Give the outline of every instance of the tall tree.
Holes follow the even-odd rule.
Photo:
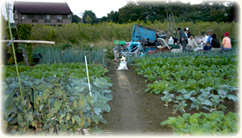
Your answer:
[[[97,20],[96,16],[94,12],[91,11],[93,10],[85,10],[84,14],[83,15],[83,22],[86,23],[95,24],[93,23],[98,23]]]
[[[80,23],[81,22],[81,18],[78,16],[74,14],[72,17],[72,23]]]
[[[112,11],[108,14],[107,21],[111,22],[120,23],[119,20],[119,12],[115,11],[116,12]]]

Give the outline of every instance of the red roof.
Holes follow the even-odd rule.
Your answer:
[[[15,1],[14,3],[14,7],[13,12],[15,12],[15,10],[20,13],[27,14],[72,14],[72,12],[69,7],[67,3],[59,3],[37,2],[19,2]]]

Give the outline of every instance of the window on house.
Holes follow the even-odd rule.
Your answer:
[[[57,22],[62,22],[63,20],[62,21],[62,16],[61,15],[57,15],[56,14],[55,19],[57,19]]]
[[[27,19],[27,15],[23,14],[22,17],[22,19]]]
[[[70,19],[71,19],[71,15],[67,15],[67,18]]]
[[[38,19],[44,19],[44,15],[38,15]]]
[[[45,15],[45,21],[46,23],[51,22],[50,17],[50,15]]]
[[[14,17],[15,20],[18,20],[18,14],[15,14]]]
[[[46,15],[46,19],[49,20],[50,20],[50,15]]]

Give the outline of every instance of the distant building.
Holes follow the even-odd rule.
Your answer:
[[[72,12],[69,7],[67,3],[51,3],[45,2],[47,3],[41,2],[19,2],[15,1],[13,11],[15,24],[21,24],[25,23],[30,24],[39,24],[52,25],[56,26],[57,25],[68,24],[72,22]]]

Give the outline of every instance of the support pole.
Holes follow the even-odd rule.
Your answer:
[[[14,43],[12,43],[12,46],[14,57],[16,70],[18,79],[20,91],[22,102],[23,100],[23,95],[21,86],[20,79],[19,75],[17,62],[16,57],[14,45]],[[8,8],[6,2],[5,3],[6,10],[8,22],[10,35],[11,40],[13,40],[13,35],[12,34],[10,22],[8,12]]]

